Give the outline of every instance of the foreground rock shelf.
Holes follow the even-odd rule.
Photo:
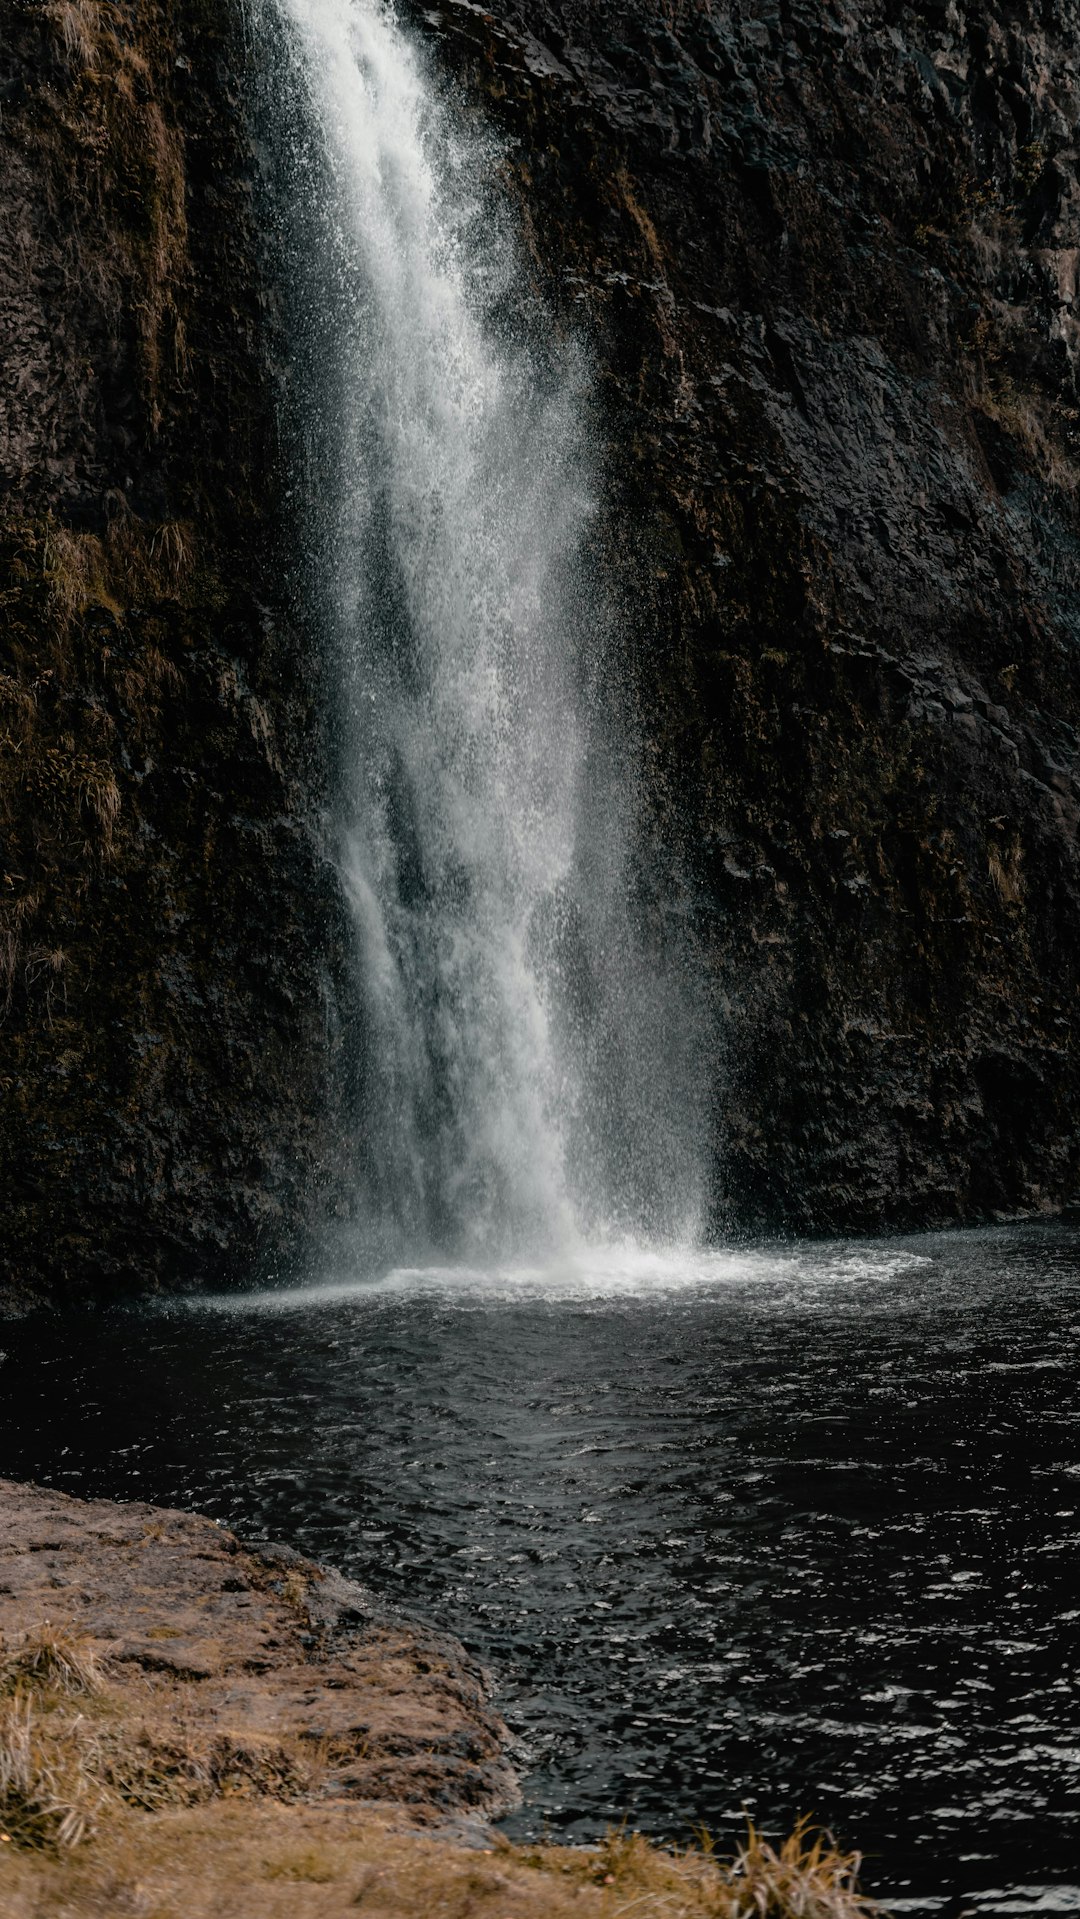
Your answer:
[[[514,1848],[486,1824],[518,1797],[503,1724],[489,1703],[486,1675],[454,1640],[389,1613],[363,1589],[281,1547],[246,1547],[208,1519],[138,1504],[82,1501],[38,1487],[0,1481],[0,1907],[5,1919],[112,1919],[123,1913],[163,1919],[353,1913],[527,1919],[635,1911],[731,1919],[741,1910],[858,1919],[868,1908],[853,1889],[854,1862],[796,1839],[779,1853],[755,1841],[727,1868],[700,1851],[676,1858],[622,1832],[597,1849]]]
[[[41,1488],[0,1481],[0,1619],[5,1641],[82,1646],[116,1715],[136,1718],[148,1768],[173,1781],[175,1797],[257,1796],[341,1798],[401,1804],[426,1821],[466,1809],[492,1815],[517,1800],[515,1777],[505,1758],[506,1728],[488,1704],[486,1676],[451,1639],[394,1617],[362,1588],[282,1547],[247,1548],[209,1519],[137,1504],[79,1501]]]

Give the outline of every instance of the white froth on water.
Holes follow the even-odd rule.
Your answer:
[[[373,1273],[332,1273],[308,1285],[199,1298],[197,1307],[237,1313],[313,1310],[338,1303],[428,1298],[451,1304],[492,1306],[536,1303],[647,1302],[674,1295],[727,1298],[738,1292],[783,1294],[786,1302],[812,1306],[855,1286],[882,1286],[934,1265],[933,1255],[900,1247],[814,1243],[788,1248],[733,1249],[661,1248],[625,1242],[558,1253],[544,1262],[400,1266]]]

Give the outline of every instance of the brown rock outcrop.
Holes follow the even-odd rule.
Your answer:
[[[492,1814],[515,1802],[515,1778],[505,1756],[506,1729],[489,1705],[486,1677],[454,1640],[390,1614],[365,1590],[283,1548],[248,1549],[208,1519],[146,1506],[74,1499],[40,1488],[0,1480],[0,1636],[9,1651],[43,1628],[70,1639],[98,1660],[143,1770],[166,1801],[195,1803],[231,1793],[319,1801],[347,1799],[407,1806],[429,1823],[457,1812]]]
[[[675,1919],[738,1919],[748,1901],[787,1918],[821,1906],[839,1919],[871,1919],[878,1910],[857,1891],[858,1859],[796,1833],[778,1852],[756,1835],[725,1863],[711,1849],[668,1854],[621,1828],[596,1848],[514,1847],[486,1823],[517,1797],[503,1725],[488,1703],[485,1677],[454,1640],[385,1612],[366,1591],[282,1549],[244,1547],[208,1520],[152,1507],[83,1500],[0,1480],[0,1908],[7,1919],[120,1919],[344,1919],[361,1908],[375,1919],[617,1919],[631,1907],[656,1906]]]

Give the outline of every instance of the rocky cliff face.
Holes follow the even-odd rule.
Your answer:
[[[822,1228],[944,1221],[1057,1207],[1076,1189],[1080,559],[1076,309],[1080,5],[732,4],[714,0],[407,1],[418,29],[463,100],[501,127],[537,290],[594,355],[607,456],[609,557],[630,617],[625,669],[643,720],[654,834],[679,852],[723,1018],[716,1078],[717,1222]],[[257,244],[253,152],[242,109],[244,8],[0,0],[0,327],[2,331],[0,741],[0,1147],[4,1170],[3,1258],[8,1291],[239,1276],[301,1239],[332,1197],[346,1137],[337,1006],[345,940],[318,829],[326,751],[316,654],[274,563],[279,309]]]
[[[150,5],[0,3],[0,490],[0,1162],[3,1166],[2,1281],[8,1295],[246,1275],[302,1236],[318,1205],[334,1119],[335,894],[318,844],[322,741],[317,666],[274,570],[274,313],[260,278],[252,209],[255,166],[241,110],[244,10],[175,0]]]
[[[539,287],[564,321],[595,344],[608,442],[613,541],[642,553],[632,671],[649,747],[657,833],[682,846],[721,1003],[727,1057],[717,1064],[718,1219],[819,1229],[949,1221],[1059,1207],[1077,1184],[1078,755],[1080,680],[1077,249],[1080,8],[1066,0],[1034,6],[685,0],[500,0],[484,11],[461,0],[422,0],[415,18],[470,101],[481,99],[502,127]]]

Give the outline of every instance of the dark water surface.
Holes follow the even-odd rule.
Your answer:
[[[730,1840],[747,1807],[772,1831],[808,1810],[869,1855],[866,1880],[901,1910],[991,1913],[1080,1913],[1080,1553],[1080,1233],[1051,1228],[665,1258],[627,1252],[547,1271],[406,1273],[340,1292],[26,1322],[0,1335],[0,1471],[85,1495],[131,1496],[202,1509],[244,1532],[286,1540],[456,1632],[497,1667],[503,1709],[531,1752],[525,1808],[509,1829],[588,1839],[625,1814],[645,1830],[682,1839],[698,1823]]]

